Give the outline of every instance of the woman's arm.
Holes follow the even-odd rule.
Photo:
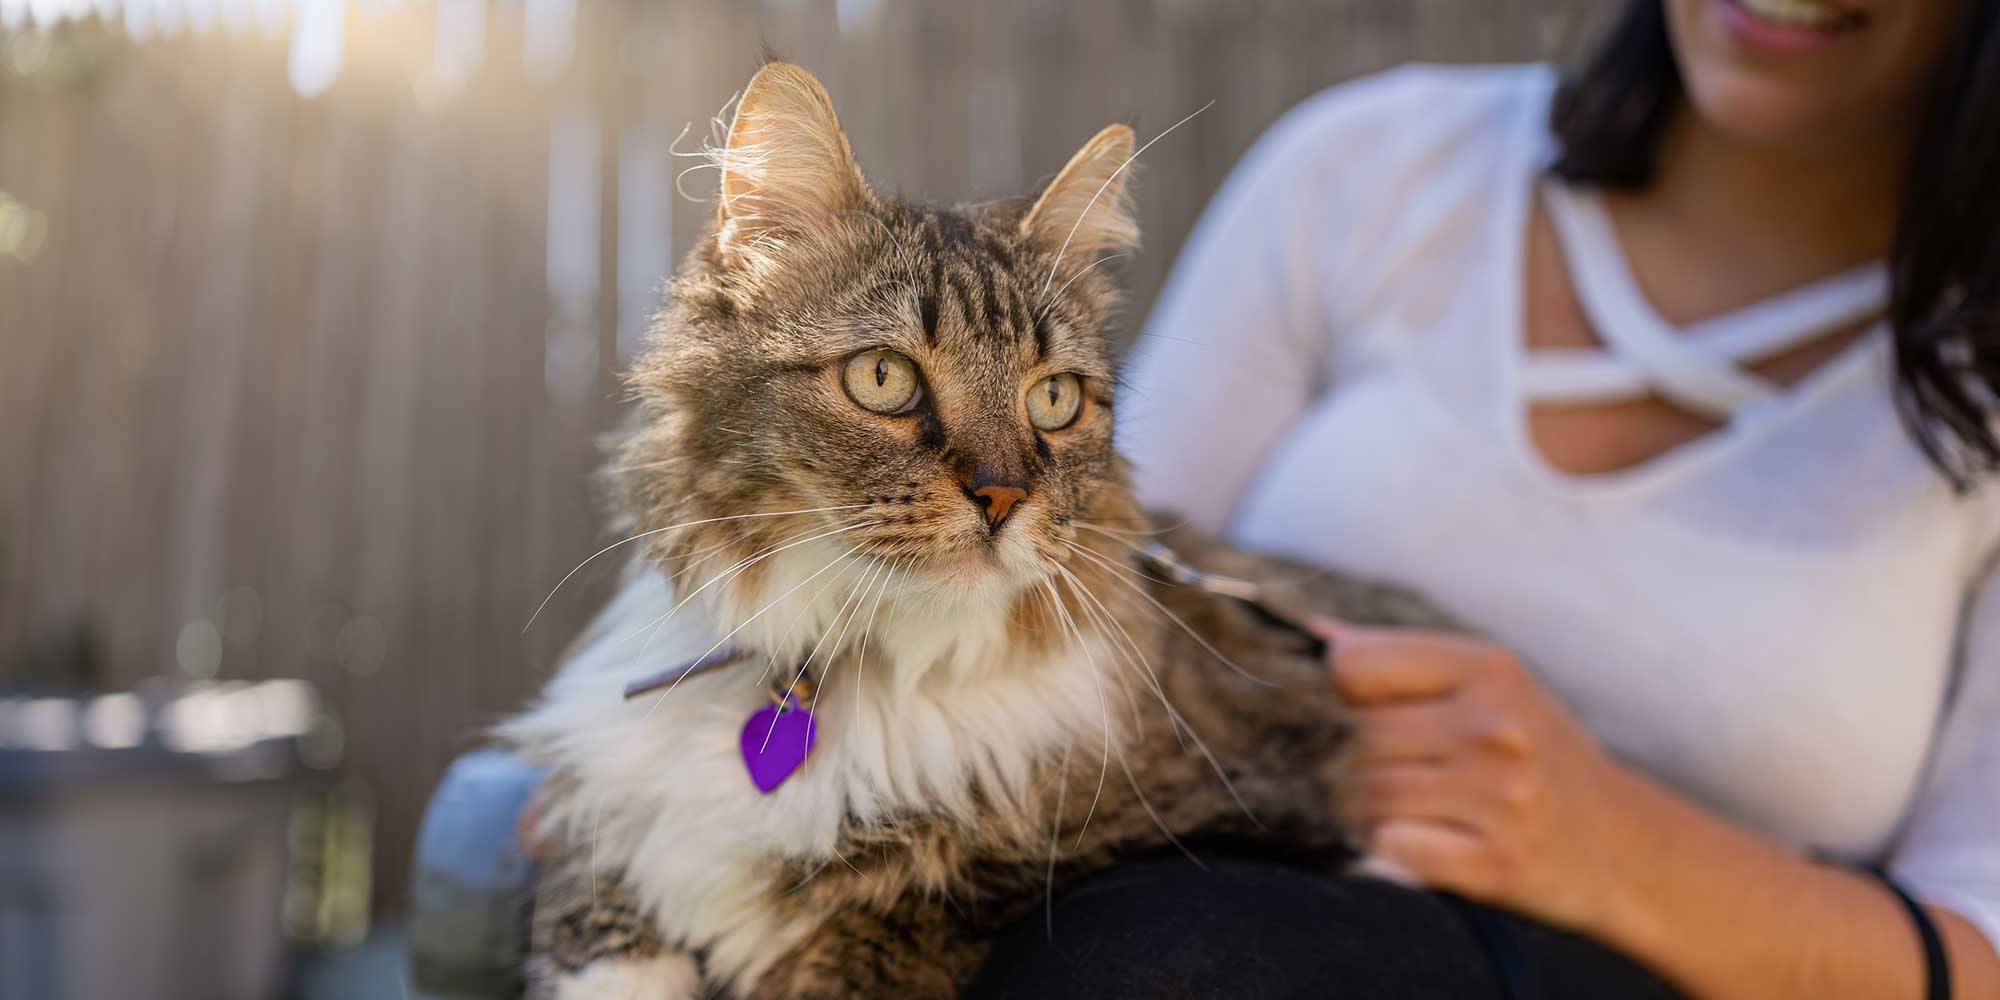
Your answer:
[[[1396,89],[1396,73],[1336,88],[1297,107],[1266,132],[1233,170],[1191,234],[1142,332],[1133,345],[1129,390],[1119,397],[1119,451],[1132,462],[1134,484],[1141,501],[1185,517],[1205,530],[1221,532],[1276,442],[1322,388],[1325,352],[1335,325],[1324,304],[1340,295],[1329,279],[1346,271],[1336,259],[1350,230],[1343,203],[1358,171],[1353,148],[1368,148],[1383,113],[1381,92]]]
[[[1609,757],[1510,654],[1489,644],[1437,634],[1331,627],[1334,684],[1357,714],[1359,768],[1351,806],[1368,829],[1371,860],[1432,886],[1505,907],[1596,937],[1645,963],[1695,997],[1732,1000],[1921,998],[1923,968],[1917,934],[1896,899],[1871,877],[1811,862],[1713,815]],[[1947,941],[1959,998],[2000,998],[2000,961],[1991,942],[1962,915],[1934,905],[1928,909]]]
[[[1809,861],[1723,821],[1634,772],[1614,765],[1604,780],[1606,806],[1619,810],[1624,841],[1605,911],[1594,916],[1592,927],[1603,939],[1660,970],[1693,996],[1723,998],[1921,998],[1925,976],[1919,939],[1910,916],[1874,877]],[[1925,908],[1945,938],[1958,998],[2000,998],[2000,959],[1988,941],[1964,916],[1930,905]]]

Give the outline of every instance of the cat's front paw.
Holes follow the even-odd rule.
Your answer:
[[[691,956],[683,953],[665,953],[647,959],[603,958],[577,972],[560,974],[555,981],[554,1000],[691,1000],[701,995],[699,969]]]

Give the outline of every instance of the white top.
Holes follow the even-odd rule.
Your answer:
[[[1721,813],[1794,846],[1852,860],[1885,860],[1916,894],[1969,916],[2000,946],[2000,585],[1989,585],[2000,529],[1994,492],[1956,497],[1908,438],[1894,411],[1887,333],[1878,328],[1789,388],[1740,367],[1880,308],[1887,279],[1874,265],[1684,329],[1674,329],[1644,300],[1595,197],[1546,179],[1554,144],[1545,124],[1554,75],[1544,67],[1403,69],[1331,90],[1289,113],[1244,159],[1197,227],[1137,349],[1132,389],[1121,404],[1121,440],[1144,499],[1254,548],[1412,585],[1523,656],[1612,751]],[[1626,471],[1581,477],[1554,470],[1529,442],[1526,400],[1620,400],[1648,390],[1726,422],[1720,430]],[[1525,240],[1535,192],[1543,192],[1576,292],[1604,349],[1528,352],[1523,330]]]

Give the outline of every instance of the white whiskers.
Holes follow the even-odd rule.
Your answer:
[[[771,645],[765,669],[760,673],[757,683],[761,685],[777,667],[778,657],[789,645],[791,635],[802,621],[817,608],[819,599],[834,584],[840,581],[842,577],[836,576],[825,583],[805,602],[777,641]],[[847,553],[850,557],[859,558],[858,554],[849,549]]]
[[[1049,289],[1060,266],[1061,261],[1076,233],[1081,227],[1090,210],[1101,196],[1128,166],[1155,143],[1214,105],[1212,100],[1151,139],[1125,159],[1104,181],[1086,204],[1058,251],[1056,259],[1052,264],[1050,273],[1038,296],[1046,299]]]
[[[861,579],[850,589],[819,639],[801,663],[786,691],[793,689],[804,676],[833,631],[834,624],[840,624],[840,631],[828,653],[829,660],[836,655],[873,582],[874,577],[887,566],[879,562],[864,570]],[[778,717],[774,716],[760,747],[760,753],[767,747],[776,727]]]
[[[1059,301],[1070,286],[1099,266],[1109,261],[1130,256],[1126,253],[1111,253],[1097,259],[1074,275],[1054,294],[1039,304],[1034,318],[1037,323],[1052,306],[1054,302]]]
[[[1167,711],[1172,730],[1185,748],[1186,742],[1181,733],[1182,720],[1167,698],[1149,661],[1123,624],[1117,621],[1100,598],[1066,567],[1059,564],[1051,565],[1084,600],[1083,610],[1104,633],[1120,640],[1112,649],[1127,666],[1136,664]],[[1136,721],[1139,714],[1135,702],[1132,706]]]
[[[891,578],[885,580],[882,592],[877,595],[875,606],[871,608],[869,625],[864,630],[860,655],[857,660],[856,677],[856,697],[858,705],[862,696],[862,677],[865,670],[868,636],[873,624],[875,611],[879,609],[882,597],[887,592]],[[896,605],[892,604],[888,618],[884,620],[884,627],[886,632],[894,618]]]
[[[747,557],[702,584],[675,604],[663,615],[617,640],[622,642],[644,631],[651,630],[657,632],[683,607],[708,588],[742,573],[763,560],[794,547],[857,529],[876,525],[883,522],[859,522],[802,538],[795,534],[786,539],[780,544]]]
[[[1076,640],[1079,649],[1083,652],[1090,667],[1101,710],[1103,734],[1103,756],[1097,788],[1078,833],[1076,844],[1080,844],[1102,794],[1104,780],[1107,774],[1113,736],[1109,722],[1108,703],[1104,696],[1102,677],[1088,641],[1055,590],[1052,582],[1045,578],[1042,581],[1054,600],[1055,608],[1068,631]]]
[[[1055,871],[1060,850],[1063,807],[1066,797],[1070,756],[1074,746],[1073,741],[1065,745],[1062,762],[1057,772],[1058,794],[1051,821],[1052,828],[1050,850],[1045,887],[1045,910],[1046,932],[1049,942],[1053,944],[1053,887]]]
[[[850,557],[844,554],[830,561],[823,567],[765,605],[732,629],[701,654],[696,660],[703,659],[720,648],[738,633],[786,598],[835,566],[847,561]],[[690,674],[684,672],[657,697],[646,715],[650,717],[678,684]],[[864,522],[841,530],[850,530],[878,522]]]
[[[566,574],[538,606],[523,629],[523,634],[527,631],[560,589],[578,572],[601,556],[628,543],[657,534],[700,525],[720,522],[855,509],[870,506],[864,503],[775,512],[764,512],[708,518],[671,525],[644,531],[608,545],[589,556]]]
[[[1202,755],[1232,798],[1250,822],[1262,829],[1263,825],[1242,797],[1207,744],[1172,704],[1149,667],[1147,672],[1171,724],[1177,726],[1193,741],[1193,748]],[[1178,625],[1205,648],[1226,664],[1236,666],[1176,616],[1131,583],[1115,575],[1111,578],[1132,589]],[[1087,549],[1066,542],[1072,549],[1097,561],[1108,568],[1117,568],[1115,563],[1103,559]],[[1058,569],[1081,591],[1089,593],[1079,580],[1058,564]],[[1247,678],[1260,683],[1270,684],[1237,668]],[[1184,749],[1189,745],[1184,739],[1182,745]]]
[[[1072,543],[1064,542],[1072,550],[1113,571],[1112,579],[1131,590],[1179,627],[1219,661],[1246,679],[1265,686],[1278,687],[1276,683],[1250,673],[1220,651],[1178,616],[1139,586],[1130,581],[1127,576],[1136,572],[1107,559],[1084,547]]]

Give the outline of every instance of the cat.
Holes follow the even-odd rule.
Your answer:
[[[606,473],[643,554],[536,704],[501,728],[506,741],[552,769],[539,816],[551,852],[535,902],[531,979],[537,996],[557,998],[953,996],[981,966],[986,931],[1032,912],[1048,891],[1120,859],[1215,838],[1265,843],[1333,865],[1349,854],[1338,794],[1346,727],[1323,664],[1299,637],[1236,602],[1156,579],[1136,553],[1158,538],[1201,567],[1270,583],[1291,606],[1359,621],[1445,627],[1445,619],[1409,593],[1237,553],[1186,528],[1170,529],[1137,506],[1113,444],[1119,291],[1102,262],[1137,245],[1128,181],[1135,138],[1124,124],[1100,130],[1036,196],[939,209],[873,193],[859,171],[824,88],[798,65],[771,60],[750,80],[719,149],[720,193],[714,225],[677,272],[629,381],[640,405]],[[810,753],[766,793],[748,771],[757,726],[809,710]],[[625,686],[672,663],[734,652],[737,658],[627,699]]]

